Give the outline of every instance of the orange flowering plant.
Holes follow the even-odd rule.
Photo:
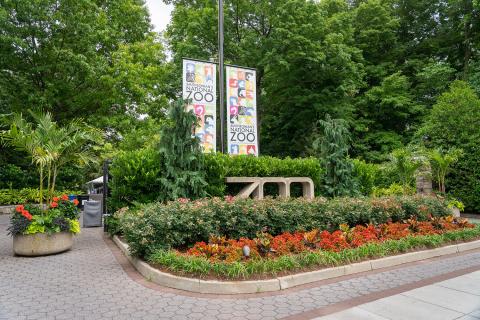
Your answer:
[[[9,234],[13,236],[23,234],[47,233],[66,232],[78,233],[80,229],[78,220],[80,212],[78,208],[78,200],[74,199],[71,202],[66,194],[59,197],[54,197],[47,210],[43,210],[38,206],[29,204],[16,206],[11,219],[11,223],[8,229]]]
[[[321,231],[317,229],[306,232],[287,232],[274,236],[262,231],[253,239],[241,238],[237,240],[211,236],[209,242],[198,242],[184,253],[177,251],[179,254],[203,257],[213,262],[220,261],[230,262],[241,261],[244,257],[241,251],[245,245],[249,246],[251,258],[273,258],[310,251],[322,251],[337,252],[362,246],[369,243],[375,243],[405,238],[411,236],[417,236],[441,234],[449,231],[475,227],[465,219],[449,217],[432,217],[427,221],[418,222],[415,218],[410,218],[402,222],[393,223],[360,225],[351,228],[342,224],[338,230],[331,232],[325,230]]]

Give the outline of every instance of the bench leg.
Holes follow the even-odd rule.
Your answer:
[[[308,199],[314,199],[314,187],[312,183],[308,182],[303,182],[302,185],[303,193],[303,197],[307,198]]]
[[[241,198],[247,198],[253,193],[254,198],[256,197],[255,195],[257,189],[258,191],[259,184],[258,182],[254,182],[256,183],[251,183],[242,188],[240,192],[238,193],[236,197]]]
[[[288,198],[290,197],[290,184],[286,182],[280,182],[279,184],[278,182],[279,193],[279,197]]]
[[[263,182],[257,182],[257,187],[253,192],[253,198],[256,199],[263,199],[264,197],[264,192],[263,188],[264,186]]]

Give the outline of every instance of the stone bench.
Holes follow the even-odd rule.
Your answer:
[[[279,191],[279,197],[283,197],[287,198],[290,197],[290,188],[292,183],[299,183],[302,185],[303,197],[310,199],[314,199],[314,185],[312,179],[307,177],[226,177],[226,183],[237,183],[246,184],[246,186],[235,196],[241,198],[247,198],[251,196],[256,199],[264,199],[264,185],[267,183],[273,183],[278,185]]]

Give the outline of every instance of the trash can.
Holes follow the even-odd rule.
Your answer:
[[[101,202],[99,201],[89,200],[84,202],[83,223],[83,227],[101,227],[102,225],[102,209]]]

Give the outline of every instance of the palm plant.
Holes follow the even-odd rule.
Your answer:
[[[44,194],[44,181],[47,180],[47,202],[50,201],[55,191],[55,185],[59,168],[69,162],[76,162],[83,165],[95,159],[90,147],[100,141],[101,137],[100,131],[82,124],[80,120],[74,120],[65,127],[58,126],[49,112],[36,114],[37,113],[30,112],[35,121],[35,126],[25,120],[22,114],[18,114],[14,115],[8,131],[2,132],[0,136],[3,143],[14,147],[18,150],[27,152],[32,159],[32,163],[38,167],[40,176],[40,203],[43,204]]]
[[[403,190],[404,194],[406,194],[408,190],[409,185],[411,185],[415,177],[415,173],[423,164],[422,158],[414,155],[412,151],[406,148],[401,148],[393,151],[390,155],[390,163],[398,174]]]
[[[431,150],[428,154],[429,158],[432,168],[432,172],[438,184],[438,188],[440,192],[445,193],[446,191],[445,180],[451,166],[457,162],[462,154],[462,150],[453,148],[445,152],[439,149]]]

